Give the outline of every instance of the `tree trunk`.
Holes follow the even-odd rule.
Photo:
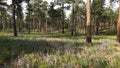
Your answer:
[[[86,29],[86,41],[87,43],[91,43],[92,42],[91,39],[91,0],[87,0],[87,7],[86,5],[87,11],[87,16]]]
[[[19,24],[20,24],[19,28],[19,32],[23,31],[22,30],[23,23],[23,19],[21,15],[20,14],[20,19]]]
[[[19,16],[18,19],[18,31],[21,32],[21,21]]]
[[[46,21],[45,28],[45,32],[47,32],[47,23],[48,21],[46,16]]]
[[[13,32],[14,36],[17,36],[17,32],[16,25],[15,12],[15,0],[12,0],[13,8],[13,13],[12,11],[13,15]]]
[[[39,32],[43,31],[40,29],[42,29],[41,26],[41,16],[39,15],[38,19],[39,17]]]
[[[35,20],[34,15],[32,21],[33,26],[33,30],[35,33],[35,26],[36,24],[34,18]]]
[[[104,31],[106,28],[106,22],[104,22]]]
[[[0,9],[0,30],[2,30],[2,14]]]
[[[2,30],[5,31],[5,27],[6,29],[5,24],[5,20],[3,18],[2,26],[3,26]]]
[[[28,34],[32,33],[31,32],[30,27],[31,29],[30,25],[31,27],[31,22],[30,11],[30,4],[28,0],[28,9],[29,9],[28,13],[29,17],[28,28]]]
[[[73,6],[72,13],[72,28],[71,35],[73,36],[74,35],[75,25],[75,18],[74,20],[75,16],[75,9],[74,5],[75,1],[73,0],[72,8]]]
[[[96,35],[100,34],[99,33],[99,22],[98,17],[95,22],[96,22]]]
[[[112,34],[112,17],[111,20],[109,24],[109,34]]]
[[[65,33],[64,28],[64,4],[62,2],[62,34],[64,34]]]
[[[31,26],[30,22],[31,23],[30,19],[30,15],[29,13],[29,17],[28,28],[28,34],[32,33],[31,32],[30,27],[31,29],[30,24]]]
[[[117,26],[117,40],[120,44],[120,0],[119,2],[119,13]]]

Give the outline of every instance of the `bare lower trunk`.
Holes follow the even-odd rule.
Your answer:
[[[87,43],[91,43],[91,29],[90,31],[91,27],[92,26],[88,25],[86,27],[86,41]]]
[[[33,16],[32,25],[33,23],[33,29],[35,33],[35,26],[36,24],[34,20],[35,18]]]
[[[5,23],[6,22],[2,23],[3,28],[2,29],[4,32],[6,27],[5,28]]]
[[[41,20],[41,15],[39,13],[38,17],[39,25],[38,23],[39,29],[38,29],[40,33],[42,31],[41,22],[42,18]]]
[[[14,33],[13,31],[14,36],[17,36],[17,31],[16,26],[15,13],[15,0],[12,0],[13,8],[13,29]]]
[[[111,21],[109,24],[109,34],[112,34],[112,18]]]
[[[41,23],[39,19],[39,32],[41,32]]]
[[[99,33],[99,20],[97,18],[96,23],[96,35],[100,34]]]
[[[120,21],[117,25],[117,40],[120,44]]]
[[[28,34],[32,33],[30,31],[30,23],[29,21],[28,30]]]
[[[106,23],[104,21],[104,31],[106,27]]]
[[[32,33],[31,32],[30,27],[31,29],[30,24],[31,26],[30,22],[31,23],[29,19],[28,26],[28,34]]]
[[[19,19],[18,22],[19,32],[21,32],[21,24],[22,26],[20,18],[17,19]]]
[[[46,33],[47,31],[47,17],[46,19],[45,30]]]

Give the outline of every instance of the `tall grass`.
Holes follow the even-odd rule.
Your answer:
[[[5,68],[16,68],[14,67],[22,68],[119,68],[120,64],[120,56],[119,51],[120,53],[119,47],[120,49],[120,44],[118,44],[114,39],[116,38],[113,36],[94,36],[93,39],[93,43],[91,44],[86,44],[83,36],[81,37],[71,38],[67,38],[63,36],[61,37],[45,37],[30,35],[15,37],[9,36],[5,36],[1,34],[0,41],[0,65],[3,64]],[[112,39],[109,39],[110,38]]]

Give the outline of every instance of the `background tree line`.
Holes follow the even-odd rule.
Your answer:
[[[14,36],[17,36],[18,31],[23,33],[26,32],[29,34],[32,32],[44,32],[48,33],[53,32],[58,32],[62,34],[70,34],[74,36],[83,34],[84,36],[86,33],[87,37],[86,41],[89,43],[91,42],[91,36],[94,35],[100,35],[105,34],[107,35],[116,34],[116,32],[118,32],[117,35],[118,40],[120,41],[120,28],[116,29],[116,27],[120,27],[120,26],[117,26],[118,18],[118,10],[120,9],[114,9],[114,3],[119,1],[111,0],[109,1],[110,5],[111,6],[105,7],[106,3],[105,5],[106,0],[93,0],[91,3],[91,0],[87,0],[87,3],[82,0],[55,0],[49,4],[48,3],[47,1],[41,0],[12,0],[12,4],[8,5],[6,0],[0,0],[0,30],[3,31],[12,31],[13,29]],[[65,11],[67,11],[67,10],[71,11],[71,15],[67,16]],[[26,7],[22,7],[22,4],[25,3],[28,5]],[[23,8],[27,8],[26,13],[23,12]]]

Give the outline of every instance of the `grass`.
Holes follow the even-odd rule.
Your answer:
[[[120,64],[120,44],[115,41],[116,37],[117,36],[112,35],[112,36],[105,35],[97,36],[93,36],[93,42],[94,43],[90,44],[85,43],[85,37],[84,35],[76,36],[71,36],[67,34],[63,35],[64,34],[54,33],[47,34],[41,33],[33,33],[29,35],[27,34],[19,34],[19,36],[17,37],[13,37],[11,32],[0,32],[0,66],[2,65],[6,68],[11,68],[15,67],[24,68],[28,67],[29,68],[119,68]]]

